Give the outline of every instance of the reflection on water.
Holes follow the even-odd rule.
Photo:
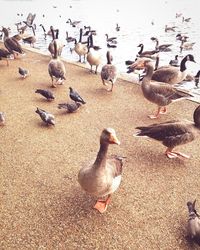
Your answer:
[[[65,45],[62,56],[68,60],[73,61],[77,61],[78,57],[75,52],[71,53],[70,48],[73,48],[73,43],[67,43],[66,38],[66,31],[68,31],[69,35],[78,39],[79,35],[79,29],[89,25],[98,32],[94,39],[94,44],[103,48],[99,51],[105,64],[106,60],[106,52],[108,49],[105,34],[107,33],[111,36],[117,36],[117,48],[110,48],[114,57],[114,62],[122,73],[126,72],[125,60],[134,60],[138,50],[138,43],[144,43],[144,50],[151,50],[155,48],[155,44],[150,38],[154,36],[159,38],[160,44],[165,43],[172,43],[172,52],[160,52],[160,65],[168,64],[171,59],[173,59],[176,54],[180,55],[180,59],[187,54],[190,53],[194,55],[197,64],[187,62],[189,73],[195,74],[200,69],[199,64],[199,53],[200,49],[199,40],[200,36],[199,27],[199,16],[197,8],[195,6],[197,0],[143,0],[139,1],[119,0],[102,0],[98,2],[91,0],[59,0],[41,1],[37,0],[27,1],[19,1],[14,0],[10,1],[0,0],[1,12],[1,25],[10,26],[13,34],[17,34],[15,23],[25,20],[29,12],[36,13],[35,23],[37,24],[36,35],[37,40],[35,47],[45,52],[48,52],[48,45],[52,38],[48,36],[45,41],[43,31],[39,24],[43,24],[47,32],[51,24],[60,30],[59,37]],[[180,41],[176,41],[175,36],[179,33],[183,33],[188,35],[191,42],[195,42],[193,50],[180,52]],[[200,94],[200,90],[194,89],[194,82],[186,83],[183,84],[183,88],[192,90]],[[76,20],[82,21],[76,28],[65,22],[69,19]],[[176,18],[176,13],[183,13],[184,18],[191,17],[191,22],[182,22],[182,17]],[[171,31],[165,33],[165,24],[172,26],[176,26],[175,32]],[[117,22],[120,27],[120,31],[115,30]],[[31,34],[31,28],[27,32]],[[133,7],[135,1],[135,9]]]

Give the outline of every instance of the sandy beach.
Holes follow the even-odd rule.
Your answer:
[[[101,82],[100,76],[89,73],[88,69],[65,62],[67,72],[65,84],[52,90],[47,67],[50,57],[26,50],[26,56],[10,61],[9,68],[4,61],[0,61],[0,111],[4,111],[6,115],[6,124],[0,128],[1,135],[0,197],[0,249],[5,250],[45,249],[49,250],[62,249],[111,249],[152,250],[160,249],[165,250],[174,249],[178,250],[199,249],[196,245],[191,245],[186,239],[187,233],[186,229],[188,214],[186,201],[197,199],[196,207],[200,212],[200,174],[199,167],[200,157],[199,152],[200,142],[198,138],[191,143],[178,148],[192,157],[188,160],[169,159],[164,155],[165,147],[159,143],[149,139],[142,139],[134,137],[135,127],[155,123],[146,116],[157,108],[143,98],[139,85],[124,80],[118,79],[112,93],[107,92]],[[88,195],[82,190],[77,181],[77,174],[81,166],[88,163],[95,158],[99,147],[99,137],[104,127],[111,127],[115,129],[118,137],[121,142],[121,146],[111,145],[109,149],[109,154],[118,154],[126,157],[121,186],[113,196],[112,201],[105,213],[101,214],[92,208],[96,198]],[[193,119],[193,111],[199,104],[186,100],[170,105],[168,113],[155,122],[162,122],[177,119]],[[77,113],[69,114],[57,108],[58,103],[70,101],[69,96],[69,85],[77,90],[87,103],[79,109]],[[56,127],[47,127],[35,112],[37,106],[55,115]],[[55,100],[51,102],[46,101],[43,97],[35,93],[36,88],[50,89],[55,95]],[[30,71],[30,76],[23,80],[18,73],[18,66],[26,68]]]

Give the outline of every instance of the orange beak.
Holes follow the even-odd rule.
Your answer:
[[[120,145],[120,142],[116,136],[117,135],[112,135],[110,139],[110,141],[113,145],[114,144]]]

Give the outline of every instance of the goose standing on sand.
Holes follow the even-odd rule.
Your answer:
[[[4,34],[4,44],[8,51],[14,55],[14,58],[17,58],[15,57],[19,55],[17,54],[24,54],[24,52],[21,46],[18,42],[18,41],[13,38],[11,38],[9,37],[8,28],[7,30],[4,26],[2,30],[2,31]]]
[[[196,200],[193,201],[195,202],[188,201],[187,204],[189,214],[188,223],[187,227],[188,233],[189,238],[199,245],[200,247],[200,216],[197,212],[195,206]]]
[[[90,70],[91,74],[93,71],[92,72],[92,67],[95,66],[96,68],[94,73],[97,74],[97,70],[99,65],[100,65],[102,60],[101,57],[100,53],[96,50],[94,49],[93,44],[93,36],[91,33],[90,36],[88,38],[89,42],[88,40],[88,49],[87,58],[86,56],[87,61],[90,65],[91,69]]]
[[[52,80],[52,87],[56,87],[56,85],[54,83],[54,78],[56,78],[56,83],[63,84],[63,81],[66,80],[65,73],[66,75],[66,71],[64,63],[58,58],[58,54],[57,43],[54,39],[54,50],[55,52],[53,57],[50,61],[48,65],[48,71],[50,76]]]
[[[145,67],[146,73],[142,81],[141,87],[144,97],[149,101],[153,103],[157,104],[158,108],[156,114],[154,115],[149,115],[149,118],[154,119],[158,118],[160,114],[164,114],[168,111],[167,110],[166,106],[173,102],[184,99],[188,97],[191,97],[191,95],[182,92],[176,89],[171,85],[164,82],[152,81],[151,81],[154,69],[154,67],[151,61],[152,60],[137,60],[135,63],[134,67],[137,69],[144,69]]]
[[[122,171],[123,163],[121,158],[114,156],[109,157],[107,156],[109,144],[115,144],[119,145],[120,143],[116,135],[115,130],[111,128],[107,128],[102,131],[100,138],[100,148],[94,163],[87,166],[83,166],[80,170],[78,174],[78,181],[83,190],[85,190],[88,194],[99,197],[108,197],[103,200],[99,198],[94,207],[96,209],[101,213],[105,212],[110,201],[112,193],[114,193],[118,188],[121,182],[122,176]]]
[[[14,59],[13,56],[13,54],[7,50],[2,48],[0,48],[0,60],[5,59],[6,59],[7,63],[7,66],[9,66],[8,58],[9,59]]]
[[[171,84],[177,84],[183,81],[185,78],[187,74],[186,62],[188,61],[195,62],[194,57],[193,55],[189,54],[182,59],[182,60],[180,64],[180,67],[176,67],[169,65],[160,67],[154,72],[152,76],[152,80],[163,82]]]
[[[83,30],[81,27],[80,32],[79,42],[77,42],[76,38],[75,41],[75,45],[74,49],[77,54],[78,54],[79,58],[79,62],[81,62],[81,58],[83,55],[84,59],[84,64],[86,60],[86,55],[88,52],[88,44],[83,44],[82,41],[82,34]]]
[[[158,141],[162,142],[163,145],[167,147],[167,149],[165,153],[168,158],[175,158],[179,157],[180,158],[187,159],[190,157],[189,156],[183,153],[172,150],[177,146],[182,145],[190,142],[194,140],[199,133],[200,131],[200,104],[195,110],[193,116],[194,122],[189,121],[185,120],[181,121],[170,121],[158,124],[154,124],[147,126],[140,126],[135,128],[141,130],[135,136],[139,137],[142,136],[148,137]]]
[[[112,85],[111,84],[111,88],[106,91],[111,91],[113,90],[113,86],[115,83],[117,79],[118,72],[117,71],[117,67],[114,65],[112,65],[112,60],[110,51],[107,51],[106,58],[107,56],[107,64],[102,67],[101,72],[101,77],[103,85],[108,85],[104,82],[106,81],[110,81]]]

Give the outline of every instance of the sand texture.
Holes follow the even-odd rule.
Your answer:
[[[118,79],[112,93],[107,92],[101,82],[100,75],[91,74],[88,69],[73,65],[65,62],[67,72],[65,84],[52,90],[47,68],[50,57],[26,51],[26,56],[20,59],[12,60],[8,68],[5,62],[0,61],[0,111],[4,111],[6,115],[6,125],[0,128],[1,139],[0,150],[0,250],[19,250],[38,249],[43,250],[70,249],[112,249],[151,250],[158,249],[167,250],[171,249],[176,250],[198,249],[198,247],[189,243],[185,238],[187,234],[186,228],[188,213],[186,205],[186,201],[197,199],[197,208],[200,212],[200,173],[199,168],[200,156],[199,152],[200,144],[199,137],[191,143],[178,148],[192,157],[188,160],[169,159],[164,155],[165,147],[159,143],[149,139],[142,139],[134,137],[135,127],[155,123],[146,116],[156,110],[155,106],[144,99],[139,85]],[[126,157],[121,186],[113,196],[112,201],[105,213],[101,214],[92,208],[96,199],[84,193],[77,181],[77,175],[81,166],[95,159],[99,146],[99,137],[104,127],[113,127],[122,145],[110,145],[109,154],[113,153]],[[158,122],[177,119],[187,119],[192,120],[193,111],[199,104],[187,100],[170,104],[168,113],[159,118]],[[70,101],[69,96],[69,85],[77,90],[85,100],[87,104],[79,109],[77,113],[69,114],[57,108],[58,103]],[[55,115],[56,125],[47,127],[35,112],[37,106]],[[49,89],[57,96],[51,103],[35,92],[37,88]],[[18,73],[18,66],[29,69],[31,75],[22,81]]]

